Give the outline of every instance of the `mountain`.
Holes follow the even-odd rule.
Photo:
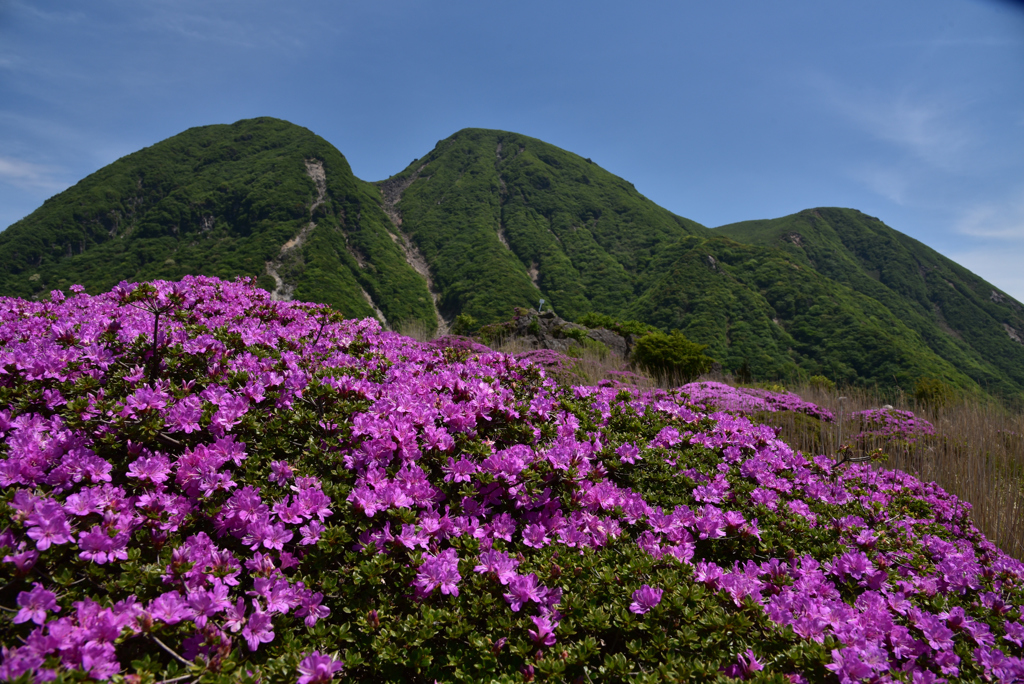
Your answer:
[[[345,158],[332,145],[305,129],[277,119],[263,118],[192,129],[118,160],[44,203],[39,209],[0,234],[0,294],[30,297],[79,282],[92,292],[106,290],[122,280],[179,279],[188,273],[224,277],[251,276],[278,296],[327,303],[352,316],[382,316],[392,323],[416,319],[433,328],[434,317],[427,288],[395,241],[375,187],[354,177]]]
[[[715,231],[743,243],[781,250],[797,262],[880,303],[913,330],[934,351],[988,391],[1005,395],[1017,392],[1024,383],[1024,306],[971,272],[914,239],[888,227],[878,219],[851,209],[817,208],[774,220],[748,221],[720,227]]]
[[[675,215],[644,198],[628,183],[588,160],[528,136],[494,130],[466,129],[438,143],[433,151],[381,185],[384,196],[406,236],[422,252],[431,268],[443,316],[466,312],[485,322],[506,319],[514,306],[535,305],[542,296],[565,317],[572,319],[591,310],[607,313],[626,311],[635,299],[639,273],[646,269],[657,250],[688,235],[712,235],[706,227]]]
[[[177,279],[187,274],[252,277],[277,298],[326,302],[348,316],[375,316],[395,329],[415,325],[429,332],[444,331],[457,314],[470,314],[482,323],[506,320],[516,306],[535,306],[542,297],[566,320],[595,312],[683,331],[731,372],[748,371],[756,378],[788,380],[820,374],[841,382],[911,389],[920,377],[932,377],[963,389],[1024,398],[1024,344],[1020,305],[974,275],[888,227],[851,210],[820,209],[777,220],[742,223],[713,230],[665,210],[592,161],[530,137],[504,131],[466,129],[438,142],[433,150],[384,182],[368,183],[355,177],[340,151],[306,129],[279,120],[262,118],[192,129],[114,162],[53,199],[0,234],[0,294],[34,298],[77,282],[96,293],[124,280]]]
[[[708,353],[730,371],[746,369],[759,378],[790,378],[822,374],[840,381],[912,388],[918,377],[931,376],[962,388],[977,388],[976,382],[925,343],[921,336],[881,302],[822,273],[781,249],[743,244],[655,205],[638,193],[632,185],[579,156],[527,136],[500,131],[467,129],[439,142],[430,153],[381,185],[387,206],[406,241],[426,257],[442,317],[465,312],[485,322],[506,318],[512,307],[544,298],[562,315],[570,320],[590,311],[639,320],[667,329],[680,329],[693,340],[709,345]]]

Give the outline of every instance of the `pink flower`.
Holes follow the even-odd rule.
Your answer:
[[[501,584],[506,585],[516,576],[515,569],[518,565],[519,561],[511,558],[508,554],[494,549],[489,549],[481,554],[479,558],[479,563],[474,569],[475,572],[482,573],[494,573]]]
[[[45,500],[36,506],[35,511],[29,515],[26,524],[29,528],[27,535],[36,541],[36,545],[39,551],[45,551],[53,544],[61,545],[72,540],[71,529],[61,505],[54,500]]]
[[[633,600],[629,607],[630,611],[636,614],[645,614],[660,603],[663,594],[663,590],[659,588],[653,588],[644,583],[640,589],[634,592],[632,596]]]
[[[300,605],[296,613],[297,616],[305,618],[304,623],[309,627],[313,627],[319,619],[329,617],[331,610],[325,606],[321,605],[323,597],[321,592],[312,593],[304,595],[300,601]]]
[[[300,675],[296,684],[325,684],[331,680],[335,673],[343,670],[343,662],[327,655],[323,655],[318,651],[313,651],[299,663],[299,671]]]
[[[557,623],[553,623],[548,617],[530,617],[536,627],[536,630],[528,630],[528,633],[531,637],[536,645],[553,646],[556,642],[556,638],[554,633],[554,629]]]
[[[268,478],[272,482],[281,486],[285,486],[294,476],[294,472],[289,464],[284,461],[274,461],[270,463],[271,473]]]
[[[56,602],[56,594],[44,588],[37,582],[29,592],[20,592],[17,598],[17,603],[21,608],[13,619],[13,623],[22,623],[30,620],[39,626],[45,622],[47,611],[59,612],[60,608]]]
[[[242,635],[245,639],[250,651],[256,651],[261,643],[267,643],[272,642],[275,636],[270,615],[260,610],[259,604],[254,601],[255,611],[250,617],[247,624],[242,630]]]
[[[325,527],[321,524],[315,521],[311,521],[310,523],[299,528],[302,538],[299,544],[302,545],[313,545],[319,542],[321,533],[324,531]]]
[[[527,601],[541,602],[546,594],[544,587],[538,586],[536,574],[531,574],[527,575],[517,575],[511,578],[509,585],[509,593],[505,594],[504,597],[514,612],[518,612]]]
[[[459,592],[457,585],[461,579],[458,569],[458,558],[455,549],[449,548],[436,555],[422,554],[423,562],[413,583],[417,590],[417,595],[422,598],[430,594],[436,588],[440,586],[442,594],[458,596]]]
[[[747,649],[745,653],[737,657],[737,663],[726,668],[724,672],[727,676],[745,680],[752,676],[754,672],[763,670],[763,664],[757,661],[756,657],[752,649]]]

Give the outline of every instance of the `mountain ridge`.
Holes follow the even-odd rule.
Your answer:
[[[515,306],[535,306],[542,297],[569,321],[589,312],[639,320],[667,329],[677,329],[708,348],[726,371],[748,370],[761,379],[796,379],[818,374],[843,382],[909,389],[924,376],[970,391],[985,391],[1004,397],[1024,397],[1024,346],[1020,304],[970,272],[878,221],[853,210],[820,207],[779,219],[744,222],[711,229],[655,205],[630,184],[583,157],[530,137],[506,131],[463,128],[391,178],[373,183],[356,179],[343,155],[328,142],[295,124],[267,117],[192,129],[125,157],[79,182],[0,234],[0,294],[33,298],[78,282],[94,293],[124,280],[177,279],[187,274],[251,277],[276,296],[330,304],[347,316],[372,316],[397,329],[415,324],[429,333],[444,332],[456,315],[467,314],[484,323],[507,319]],[[903,271],[921,267],[921,277]]]
[[[1024,331],[1024,307],[976,275],[913,238],[892,229],[879,220],[852,209],[815,208],[777,219],[742,222],[714,229],[741,242],[778,248],[827,276],[882,303],[921,335],[933,350],[956,364],[984,388],[1005,387],[1006,375],[1018,383],[1024,381],[1024,372],[1017,353]]]

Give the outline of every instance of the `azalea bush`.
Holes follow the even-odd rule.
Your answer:
[[[749,416],[760,413],[789,412],[801,413],[829,423],[835,419],[833,413],[780,388],[773,390],[757,388],[735,387],[719,382],[711,381],[700,381],[683,385],[680,390],[690,401],[707,409],[716,408]]]
[[[882,438],[886,440],[913,443],[923,436],[934,435],[936,431],[931,423],[909,411],[896,409],[888,407],[853,412],[851,419],[858,422],[860,430],[853,438],[854,442]]]
[[[769,406],[797,406],[786,395],[735,393],[707,385],[670,391],[566,384],[526,357],[488,351],[464,340],[426,344],[381,330],[375,320],[347,321],[325,306],[273,301],[250,283],[188,277],[179,283],[124,284],[101,296],[54,292],[49,302],[0,299],[0,521],[1,678],[14,681],[361,681],[774,681],[1014,681],[1024,676],[1024,566],[987,541],[971,524],[969,505],[912,476],[796,452],[748,416]]]

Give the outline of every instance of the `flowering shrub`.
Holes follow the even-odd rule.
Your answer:
[[[801,413],[830,422],[834,419],[833,413],[804,400],[797,395],[786,392],[776,392],[765,389],[734,387],[721,383],[709,381],[702,381],[686,384],[679,388],[680,392],[688,396],[693,403],[709,408],[715,408],[749,415],[759,412],[768,412],[789,411]]]
[[[986,540],[970,523],[970,506],[909,475],[803,456],[742,415],[709,411],[710,397],[623,388],[560,385],[527,359],[455,345],[426,345],[380,329],[375,321],[347,321],[323,306],[276,302],[247,283],[188,277],[180,283],[125,284],[102,296],[54,294],[47,303],[0,299],[0,530],[0,631],[3,648],[0,679],[94,679],[240,681],[673,681],[721,677],[807,681],[1015,680],[1024,677],[1023,566]],[[765,406],[791,401],[760,396]]]
[[[851,415],[851,419],[860,422],[860,432],[854,437],[854,441],[862,441],[869,438],[895,439],[900,441],[912,443],[922,436],[935,434],[934,426],[926,420],[915,416],[912,412],[889,408],[878,408],[856,412]]]

